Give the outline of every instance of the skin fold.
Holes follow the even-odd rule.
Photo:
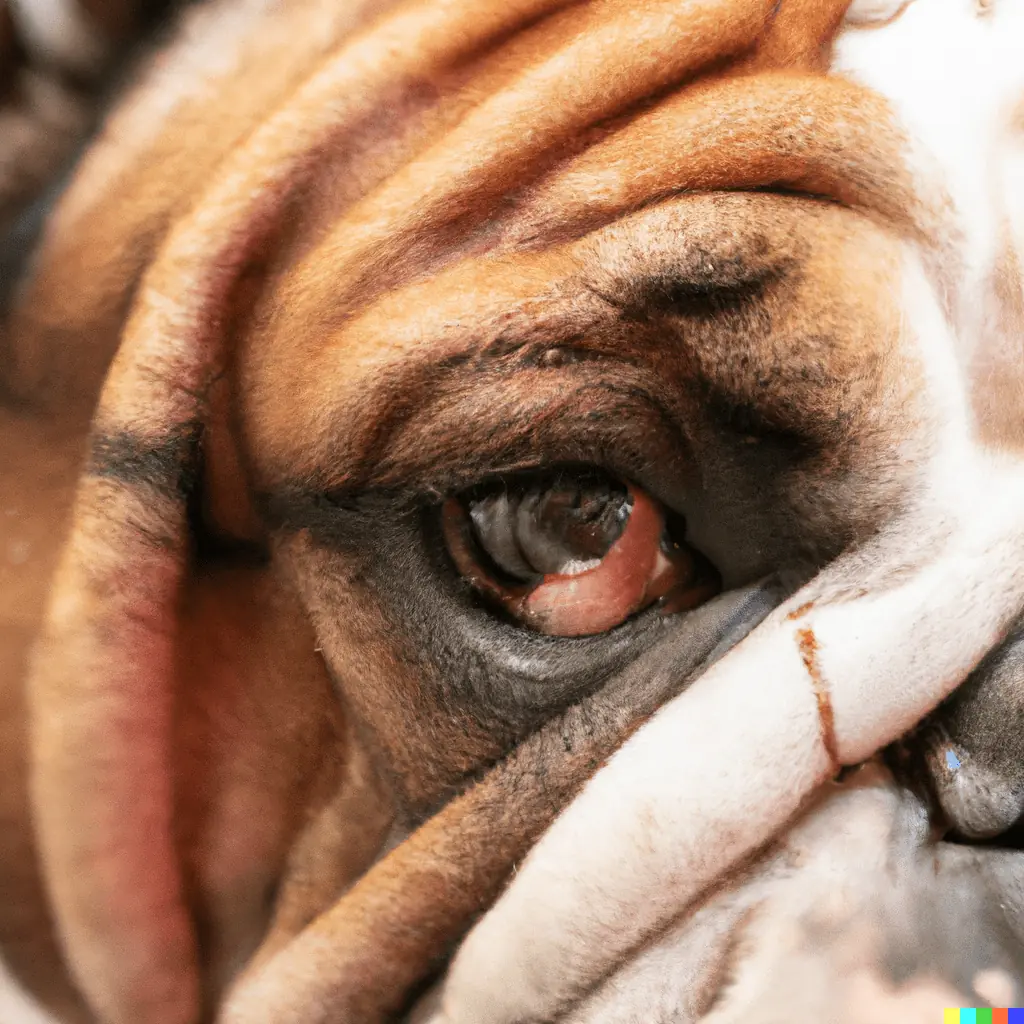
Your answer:
[[[24,127],[0,137],[0,892],[0,952],[12,976],[61,1021],[134,1024],[430,1020],[688,1021],[864,1019],[1017,998],[1021,976],[1018,853],[945,841],[1011,837],[1024,799],[1020,757],[1020,379],[1019,71],[1008,56],[1021,20],[958,0],[900,5],[783,0],[420,3],[218,0],[186,8],[124,60],[155,10],[71,4],[59,30],[0,2],[1,116]],[[439,517],[444,501],[490,478],[561,465],[597,465],[683,519],[686,541],[718,572],[719,597],[668,616],[654,606],[597,636],[545,637],[491,611],[452,563]],[[906,60],[930,35],[956,44],[970,87],[939,94],[944,64]],[[69,154],[88,134],[115,72],[116,97],[54,202]],[[52,107],[35,98],[52,75]]]

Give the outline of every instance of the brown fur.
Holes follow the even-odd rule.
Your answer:
[[[949,259],[940,196],[909,180],[881,101],[820,71],[845,3],[784,3],[776,19],[767,0],[563,3],[538,1],[345,6],[309,1],[240,21],[215,56],[172,45],[169,82],[154,67],[112,119],[54,216],[0,347],[9,418],[28,417],[5,442],[34,475],[23,486],[35,520],[67,540],[49,587],[50,555],[24,571],[8,625],[11,690],[19,685],[27,642],[40,633],[30,678],[32,797],[43,872],[69,970],[94,1015],[111,1024],[185,1023],[210,1012],[246,963],[225,1019],[242,1024],[253,1007],[275,1020],[382,1019],[399,1009],[499,890],[509,870],[599,762],[684,679],[663,642],[649,657],[657,687],[608,656],[603,673],[576,671],[574,689],[519,679],[489,692],[453,654],[436,655],[427,641],[441,630],[410,597],[427,573],[400,558],[411,498],[465,487],[480,473],[596,456],[680,507],[731,585],[788,563],[806,572],[867,535],[904,493],[890,443],[922,419],[919,364],[898,345],[898,309],[885,283],[898,273],[902,239],[914,239],[939,266]],[[60,978],[49,943],[0,918],[0,942],[25,979]],[[4,804],[24,834],[24,760]],[[34,883],[17,882],[28,915],[45,918]],[[20,846],[0,870],[31,872],[32,851]],[[188,16],[207,32],[228,14],[214,7]],[[398,839],[425,820],[409,839],[378,861],[389,827]],[[753,517],[758,528],[730,549],[725,537]],[[71,501],[86,424],[91,418],[89,453]],[[39,475],[53,458],[52,503]]]

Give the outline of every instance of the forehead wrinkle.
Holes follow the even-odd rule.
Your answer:
[[[375,367],[386,374],[395,357],[425,346],[445,345],[468,316],[464,309],[449,309],[446,324],[437,324],[437,291],[429,296],[399,287],[416,274],[434,274],[453,250],[458,253],[482,226],[516,220],[516,207],[505,203],[510,187],[516,193],[546,171],[549,154],[572,143],[601,120],[617,116],[669,86],[688,96],[710,73],[722,76],[762,33],[769,5],[757,0],[705,0],[684,10],[663,2],[643,11],[611,0],[579,15],[595,31],[552,33],[549,47],[540,46],[537,62],[509,81],[498,75],[495,88],[450,129],[436,138],[329,225],[321,240],[281,278],[273,328],[285,350],[307,358],[314,343],[319,349],[308,363],[292,360],[292,380],[283,380],[311,422],[309,436],[319,444],[330,444],[329,391],[344,385],[333,366],[323,361],[325,331],[333,336],[339,319],[352,314],[356,319],[342,326],[350,378],[364,377]],[[574,62],[589,54],[604,68],[613,53],[599,42],[614,37],[612,50],[645,70],[634,82],[616,81],[615,93],[606,95],[586,76],[573,75]],[[381,298],[393,312],[371,333],[361,312]],[[555,86],[571,86],[578,101],[560,112],[559,102],[538,102]],[[571,204],[549,217],[540,235],[548,237],[566,221]],[[469,293],[479,292],[472,266],[461,260],[456,266]],[[687,44],[661,67],[653,55],[666,53],[676,35]],[[674,149],[673,162],[689,163],[701,150],[690,145]],[[671,27],[672,38],[654,29],[661,18]],[[611,30],[621,23],[629,29],[621,38]],[[473,92],[473,76],[459,87]],[[419,309],[408,308],[415,298],[425,302]],[[489,122],[495,111],[510,117]],[[468,294],[465,302],[479,302],[479,294]],[[564,14],[569,29],[576,15]]]
[[[774,18],[771,0],[658,0],[640,6],[619,0],[603,0],[565,13],[566,31],[543,32],[535,59],[518,75],[493,74],[501,58],[485,61],[480,82],[472,75],[457,86],[465,95],[481,97],[457,122],[396,168],[392,175],[341,215],[294,273],[309,280],[308,300],[311,307],[340,300],[351,310],[418,274],[434,268],[483,226],[494,244],[501,244],[491,230],[516,218],[516,203],[507,201],[579,149],[579,140],[595,128],[673,92],[686,92],[709,75],[746,74],[752,67],[801,66],[817,69],[847,0],[814,0],[812,12],[804,16],[801,0],[791,0]],[[324,281],[317,268],[327,265],[335,269],[334,281]]]
[[[826,210],[774,196],[732,196],[696,196],[649,210],[570,245],[544,251],[464,261],[436,277],[388,295],[326,338],[312,330],[303,331],[288,356],[267,346],[261,356],[268,363],[262,374],[254,358],[247,395],[251,427],[271,475],[318,474],[326,464],[337,469],[357,462],[386,420],[406,417],[442,383],[454,381],[453,372],[485,372],[517,354],[535,359],[550,348],[562,348],[568,356],[663,364],[682,355],[656,351],[655,341],[635,336],[639,321],[629,313],[630,293],[654,274],[660,287],[671,276],[710,290],[754,282],[774,288],[804,256],[805,244],[793,231],[797,223],[812,227]],[[750,310],[762,300],[760,287],[736,296]],[[635,294],[631,305],[642,305],[642,294]],[[834,209],[826,222],[842,215]]]
[[[573,253],[561,250],[463,263],[434,278],[392,293],[327,335],[312,328],[301,329],[287,350],[273,343],[274,329],[253,344],[252,358],[243,362],[247,431],[252,445],[263,454],[272,475],[314,474],[329,460],[344,465],[365,442],[365,435],[383,415],[398,415],[416,399],[412,391],[429,389],[446,363],[453,366],[499,340],[511,347],[574,336],[597,314],[597,302],[574,303],[566,283],[579,272]]]
[[[319,363],[318,372],[329,375],[332,366],[343,363],[347,373],[355,366],[368,373],[385,369],[390,365],[420,358],[444,359],[475,351],[498,338],[536,338],[556,322],[560,331],[565,320],[581,311],[570,308],[571,282],[579,273],[579,264],[573,252],[565,248],[510,257],[467,260],[428,280],[390,293],[350,321],[313,352],[307,351],[303,357]]]
[[[525,349],[564,348],[576,355],[634,361],[638,353],[626,350],[626,330],[612,337],[605,327],[624,322],[623,311],[593,287],[596,269],[605,255],[598,240],[588,239],[549,250],[463,261],[432,278],[391,293],[325,336],[314,329],[301,330],[287,355],[266,344],[258,345],[247,369],[255,382],[272,371],[274,385],[247,388],[253,426],[262,435],[253,439],[275,460],[290,468],[305,465],[312,474],[330,451],[333,462],[342,463],[367,441],[360,436],[385,416],[399,415],[453,369],[471,365],[480,370]],[[643,276],[643,251],[618,266],[619,276]]]
[[[707,80],[672,96],[587,149],[540,184],[523,208],[513,237],[529,237],[541,224],[558,223],[563,231],[590,229],[657,199],[689,191],[717,191],[784,186],[878,214],[889,223],[930,244],[945,243],[948,229],[941,188],[923,189],[910,167],[910,142],[898,126],[887,101],[864,87],[836,78],[776,71],[743,78],[721,77]]]

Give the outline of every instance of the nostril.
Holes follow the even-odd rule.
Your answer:
[[[937,824],[949,841],[971,844],[991,841],[1000,836],[1000,845],[1006,845],[1011,832],[1024,815],[1024,787],[1015,772],[1009,772],[1000,763],[992,763],[986,752],[979,752],[946,727],[948,723],[933,722],[898,746],[900,755],[892,762],[892,768],[914,788],[924,787],[930,795],[940,820]]]
[[[902,745],[906,781],[922,784],[930,795],[951,840],[964,843],[993,843],[1001,847],[1020,848],[1024,839],[1024,640],[1024,630],[1017,628],[983,659],[967,679]]]
[[[992,839],[1010,830],[1024,812],[1024,793],[1012,785],[1003,774],[967,759],[963,760],[952,750],[947,750],[940,763],[932,768],[936,794],[944,814],[959,837],[968,840]]]

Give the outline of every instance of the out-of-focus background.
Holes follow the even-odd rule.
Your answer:
[[[168,31],[181,0],[0,0],[0,313],[12,291],[53,202],[74,165],[77,156],[98,125],[103,112],[136,67]],[[0,1024],[53,1024],[52,1019],[42,1013],[20,992],[0,959]],[[17,552],[4,551],[4,557],[17,557]]]
[[[0,0],[0,306],[16,281],[19,267],[29,251],[53,196],[113,95],[131,75],[134,67],[168,30],[175,9],[184,5],[182,0]]]

